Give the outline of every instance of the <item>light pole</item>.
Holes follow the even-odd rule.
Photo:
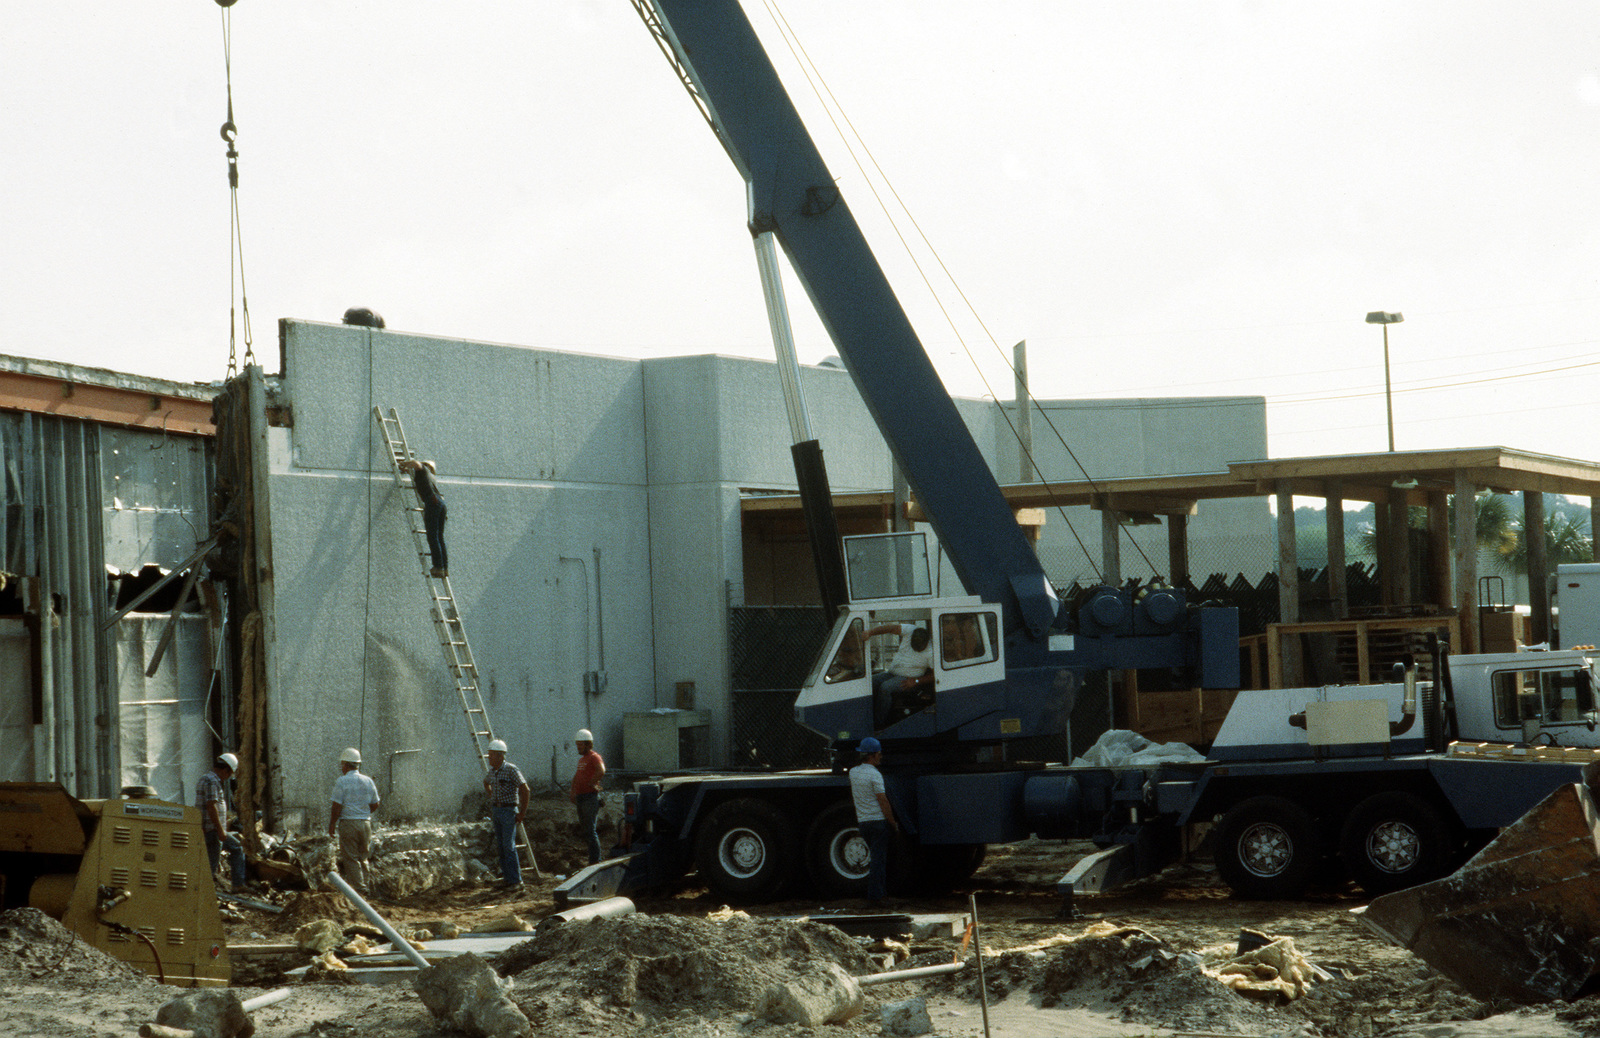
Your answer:
[[[1388,440],[1388,448],[1390,452],[1395,452],[1394,427],[1387,328],[1390,324],[1403,322],[1403,315],[1398,312],[1388,312],[1376,311],[1367,313],[1365,320],[1370,324],[1379,324],[1383,326],[1385,385]]]

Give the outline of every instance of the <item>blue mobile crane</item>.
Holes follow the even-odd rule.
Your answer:
[[[922,532],[839,539],[829,520],[824,472],[792,376],[785,376],[797,465],[826,603],[839,617],[795,705],[796,720],[828,737],[841,760],[862,737],[875,734],[887,747],[886,782],[917,852],[897,855],[901,882],[935,887],[971,874],[987,843],[1014,841],[1035,833],[1064,835],[1060,819],[1077,812],[1061,798],[1078,796],[1039,765],[1011,760],[1006,747],[1017,740],[1063,733],[1086,671],[1161,668],[1181,673],[1191,687],[1233,688],[1238,686],[1237,617],[1232,609],[1191,609],[1180,590],[1100,587],[1069,609],[1058,596],[922,345],[737,0],[631,0],[747,183],[748,221],[766,286],[781,365],[792,356],[774,258],[780,245],[826,328],[967,595],[935,598]],[[808,879],[826,895],[859,891],[867,864],[840,768],[829,771],[687,778],[644,784],[631,801],[631,856],[569,882],[567,892],[600,887],[625,892],[697,869],[707,883],[727,896],[755,901],[776,896],[794,881]],[[898,703],[874,689],[872,629],[916,624],[931,636],[932,682],[921,699]]]

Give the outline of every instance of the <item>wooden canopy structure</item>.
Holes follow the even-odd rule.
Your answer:
[[[1187,520],[1204,500],[1266,496],[1276,500],[1281,622],[1291,624],[1300,621],[1300,581],[1292,503],[1295,496],[1321,498],[1327,507],[1328,594],[1336,620],[1347,617],[1344,506],[1345,501],[1371,502],[1376,506],[1379,577],[1386,606],[1426,606],[1460,617],[1461,642],[1456,651],[1476,652],[1480,645],[1476,495],[1483,490],[1522,494],[1528,549],[1532,641],[1547,641],[1551,635],[1550,566],[1545,554],[1543,493],[1590,498],[1592,530],[1595,503],[1600,497],[1600,462],[1561,458],[1496,446],[1234,462],[1225,471],[1166,476],[1043,482],[1002,488],[1025,525],[1038,526],[1047,507],[1087,506],[1102,512],[1102,577],[1109,583],[1121,582],[1120,527],[1126,517],[1161,518],[1167,526],[1170,580],[1188,578]],[[905,500],[903,514],[891,492],[839,495],[836,504],[858,530],[864,525],[884,529],[899,513],[912,520],[923,519],[913,495]],[[1409,603],[1412,580],[1407,511],[1411,506],[1426,509],[1434,602]],[[744,508],[774,517],[799,506],[793,495],[746,498]],[[1449,500],[1464,502],[1456,511],[1452,528]]]

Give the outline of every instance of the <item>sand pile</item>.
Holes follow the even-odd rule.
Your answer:
[[[734,917],[720,921],[683,917],[637,915],[552,928],[496,958],[495,969],[516,981],[512,996],[542,1034],[547,1025],[608,1027],[649,1024],[655,1027],[749,1014],[769,986],[818,973],[831,963],[856,976],[874,972],[872,960],[855,941],[830,925]]]

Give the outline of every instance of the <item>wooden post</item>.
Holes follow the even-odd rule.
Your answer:
[[[1451,554],[1449,550],[1450,537],[1447,494],[1441,490],[1429,491],[1428,498],[1429,566],[1435,588],[1434,604],[1447,611],[1451,609],[1454,601],[1452,582]]]
[[[1292,487],[1288,480],[1280,480],[1276,490],[1279,551],[1279,594],[1280,622],[1290,624],[1299,622],[1299,581]],[[1304,681],[1298,634],[1286,638],[1280,648],[1282,680],[1289,683],[1288,687],[1297,687]]]
[[[1412,603],[1409,521],[1407,493],[1404,489],[1392,487],[1388,491],[1390,533],[1388,545],[1388,558],[1383,561],[1391,576],[1392,604],[1399,606]]]
[[[1526,541],[1527,572],[1531,610],[1530,623],[1530,636],[1534,644],[1551,642],[1552,624],[1549,571],[1545,525],[1545,511],[1542,491],[1529,489],[1522,492],[1524,516],[1523,533]]]
[[[1333,480],[1327,486],[1325,505],[1328,570],[1328,590],[1334,620],[1348,617],[1347,565],[1345,538],[1345,517],[1343,508],[1342,483]]]
[[[1168,545],[1168,555],[1169,581],[1175,587],[1180,585],[1190,577],[1187,529],[1187,514],[1169,514],[1166,518]]]
[[[1476,487],[1464,472],[1457,472],[1455,491],[1456,516],[1454,553],[1455,557],[1455,593],[1461,625],[1460,645],[1452,646],[1452,652],[1475,653],[1479,651],[1481,629],[1477,601]]]
[[[1102,578],[1107,585],[1118,587],[1122,582],[1120,566],[1120,524],[1119,515],[1108,498],[1101,496],[1102,570]]]

